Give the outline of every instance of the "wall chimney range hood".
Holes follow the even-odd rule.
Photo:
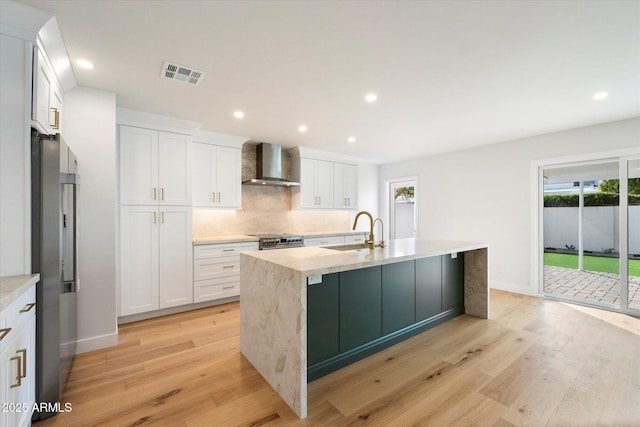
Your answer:
[[[249,180],[243,181],[243,185],[283,186],[289,187],[294,186],[300,186],[300,183],[287,180],[282,178],[282,151],[280,144],[261,143],[256,146],[257,172],[257,177]]]

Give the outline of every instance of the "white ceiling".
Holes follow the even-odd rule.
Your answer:
[[[25,0],[27,4],[55,13],[71,62],[84,57],[96,65],[92,71],[73,66],[78,84],[116,92],[118,106],[202,122],[204,130],[246,136],[253,140],[310,147],[347,154],[378,163],[389,162],[627,118],[640,116],[640,1],[230,1],[79,1]],[[200,85],[196,87],[159,77],[165,59],[207,72]],[[379,95],[376,104],[366,104],[363,97],[371,90]],[[593,101],[592,94],[603,89],[611,95],[603,101]],[[237,108],[247,115],[240,121],[231,116]],[[300,123],[309,126],[306,134],[297,131]],[[357,143],[347,144],[347,136],[356,136]]]

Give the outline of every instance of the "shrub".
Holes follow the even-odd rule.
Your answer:
[[[584,194],[584,206],[619,206],[619,195],[614,193],[596,192]],[[562,195],[554,194],[544,195],[544,207],[578,207],[579,203],[579,194],[566,194]],[[629,197],[629,205],[640,205],[640,195],[635,195],[631,194]]]

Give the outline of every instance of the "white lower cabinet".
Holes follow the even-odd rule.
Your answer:
[[[345,243],[344,236],[340,235],[341,236],[328,236],[322,237],[304,238],[304,246],[319,246],[334,245],[341,244]]]
[[[32,410],[35,404],[35,335],[36,331],[35,304],[35,284],[24,294],[2,311],[0,327],[0,341],[2,345],[0,353],[0,402],[3,406],[0,412],[0,425],[21,427],[31,425]]]
[[[201,302],[239,295],[240,289],[240,251],[258,250],[258,242],[233,242],[227,243],[200,245],[194,246],[194,280],[193,284],[194,302]]]
[[[120,218],[120,315],[125,316],[170,307],[193,303],[192,270],[192,220],[190,207],[176,206],[122,206]]]
[[[328,235],[320,237],[305,237],[304,242],[304,246],[322,246],[344,244],[365,243],[365,233],[355,233],[348,235]]]
[[[365,234],[366,233],[361,233],[363,234],[356,234],[344,236],[344,243],[347,244],[364,243],[366,239]]]

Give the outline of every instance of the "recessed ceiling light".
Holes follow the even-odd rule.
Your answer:
[[[604,91],[601,91],[594,94],[593,97],[594,100],[602,100],[608,97],[609,95],[608,93]]]
[[[356,138],[352,136],[350,137],[348,137],[347,141],[350,143],[354,143],[356,142]]]
[[[90,62],[90,61],[83,59],[78,59],[76,62],[76,64],[82,68],[87,69],[93,69],[94,67],[93,63]]]
[[[374,93],[370,93],[365,96],[365,101],[371,103],[375,102],[377,99],[377,95]]]
[[[307,131],[308,129],[306,125],[300,125],[298,128],[299,131],[303,133]]]
[[[233,115],[235,118],[240,119],[244,118],[245,115],[243,111],[238,110],[233,113]]]

